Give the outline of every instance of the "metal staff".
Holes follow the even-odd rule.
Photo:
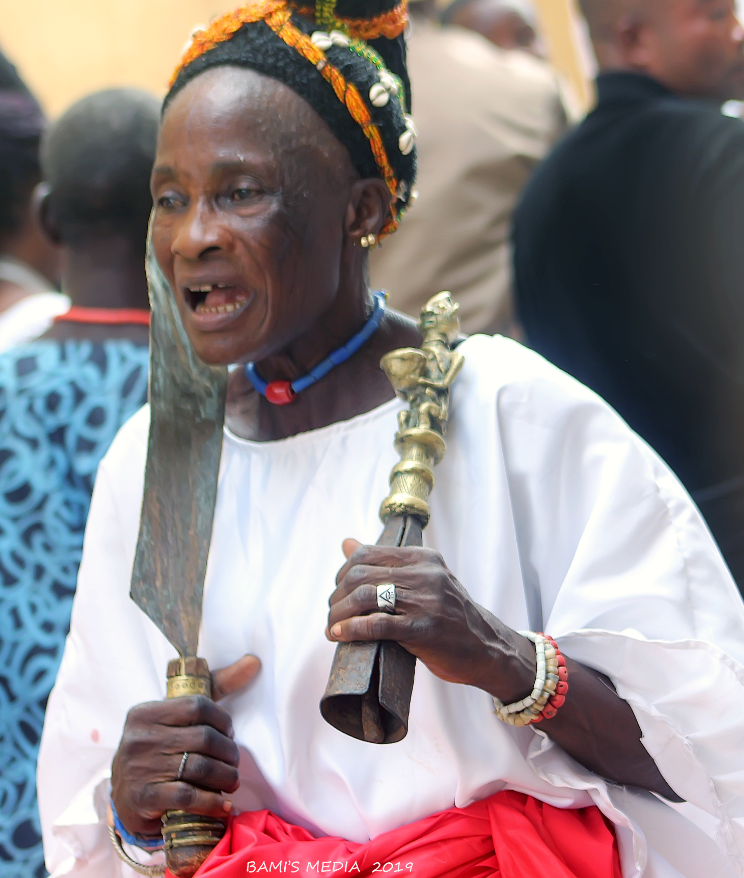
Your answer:
[[[151,416],[144,492],[139,534],[131,584],[131,596],[176,649],[180,657],[170,662],[167,674],[167,698],[198,694],[211,697],[211,677],[206,661],[196,657],[202,614],[203,589],[216,500],[227,384],[227,369],[206,366],[196,356],[181,323],[172,291],[152,255],[148,254],[148,276],[152,309],[150,344],[150,400]],[[167,868],[178,878],[190,878],[225,832],[223,821],[170,810],[162,819]]]
[[[429,301],[422,310],[419,325],[423,340],[421,349],[409,348],[389,352],[380,363],[398,395],[409,403],[409,410],[400,413],[395,445],[402,458],[390,474],[391,492],[382,504],[380,516],[385,526],[377,545],[391,547],[422,546],[422,532],[431,517],[427,499],[434,485],[433,467],[440,462],[446,451],[445,435],[448,419],[450,386],[463,366],[465,358],[452,348],[459,335],[458,305],[454,304],[448,292],[443,292]],[[372,743],[394,743],[406,737],[416,659],[395,641],[342,643],[337,646],[328,685],[319,708],[328,723],[348,735]]]

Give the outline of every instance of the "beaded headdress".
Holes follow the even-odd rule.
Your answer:
[[[174,75],[166,104],[186,83],[209,67],[228,64],[247,67],[279,80],[302,96],[321,116],[348,151],[357,170],[363,177],[381,176],[392,195],[391,209],[379,237],[392,233],[411,200],[416,168],[415,129],[410,113],[410,87],[405,61],[404,29],[407,22],[406,0],[318,0],[314,6],[289,0],[259,0],[214,20],[208,27],[195,31]]]

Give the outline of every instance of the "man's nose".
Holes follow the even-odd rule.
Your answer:
[[[197,260],[208,251],[224,249],[226,238],[226,231],[212,210],[206,205],[197,203],[192,205],[177,225],[171,247],[173,253],[189,260]]]

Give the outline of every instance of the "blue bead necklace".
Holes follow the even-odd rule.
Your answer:
[[[306,375],[292,382],[284,380],[266,382],[258,374],[253,362],[245,364],[245,373],[256,391],[263,395],[268,401],[276,405],[285,405],[291,403],[299,393],[315,383],[337,366],[349,359],[372,335],[378,329],[385,312],[386,294],[380,290],[374,293],[375,305],[373,313],[363,328],[344,345],[333,352]]]

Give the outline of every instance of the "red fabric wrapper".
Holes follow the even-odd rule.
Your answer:
[[[306,878],[320,874],[368,876],[405,875],[423,878],[485,878],[489,876],[512,878],[622,878],[616,838],[611,825],[596,807],[569,810],[556,808],[514,791],[505,791],[462,809],[454,808],[383,834],[363,845],[331,837],[315,839],[307,830],[287,823],[268,811],[246,812],[231,820],[226,834],[196,874],[195,878],[241,878],[253,874],[294,874]]]

